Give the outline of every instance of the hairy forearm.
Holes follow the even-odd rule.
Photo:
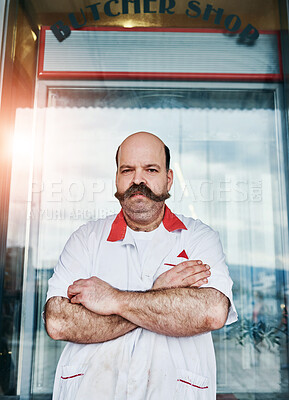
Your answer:
[[[119,292],[118,297],[118,314],[137,325],[160,334],[171,336],[190,336],[221,328],[227,319],[229,301],[225,295],[215,289],[209,288],[198,289],[196,288],[173,288],[169,289],[152,290],[145,292]]]
[[[106,316],[97,314],[87,309],[83,306],[79,304],[71,304],[67,298],[59,297],[52,297],[46,304],[44,312],[45,324],[48,335],[56,340],[61,340],[84,344],[104,342],[121,336],[136,328],[136,325],[118,315],[110,315]]]

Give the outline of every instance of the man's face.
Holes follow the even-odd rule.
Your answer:
[[[150,135],[143,135],[139,134],[128,138],[120,147],[118,161],[118,167],[116,177],[116,183],[117,191],[116,196],[119,200],[124,211],[136,213],[148,212],[153,209],[158,202],[163,202],[168,197],[168,191],[170,190],[173,180],[172,170],[166,171],[164,146],[162,142]]]

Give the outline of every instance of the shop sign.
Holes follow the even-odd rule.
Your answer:
[[[141,14],[141,1],[144,14],[167,14],[171,15],[175,13],[175,0],[108,0],[103,3],[99,2],[86,6],[92,16],[94,21],[100,21],[100,11],[109,17],[114,18],[120,15],[127,15],[129,12],[129,3],[134,5],[134,14]],[[183,11],[187,17],[193,19],[200,18],[204,21],[208,21],[210,17],[214,18],[214,24],[219,27],[222,23],[224,29],[229,32],[234,33],[239,32],[239,40],[242,42],[251,43],[258,39],[259,35],[258,31],[253,25],[248,24],[243,28],[241,18],[235,14],[230,14],[224,19],[224,8],[214,8],[212,4],[207,4],[204,10],[201,9],[199,1],[191,0],[187,2],[187,8]],[[70,35],[71,28],[60,20],[50,27],[50,28],[60,43]],[[68,17],[74,29],[79,29],[85,27],[87,20],[86,15],[81,7],[80,12],[82,16],[82,21],[78,23],[75,13],[69,13]],[[155,9],[157,5],[158,10]]]

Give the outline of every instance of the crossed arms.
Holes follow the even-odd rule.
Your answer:
[[[96,277],[77,280],[68,288],[67,294],[69,298],[59,297],[52,297],[45,305],[45,323],[47,332],[52,339],[79,343],[98,343],[114,339],[131,331],[137,327],[141,327],[157,333],[169,336],[190,336],[222,328],[225,323],[228,314],[229,300],[224,294],[213,288],[198,288],[206,282],[210,273],[208,265],[191,260],[179,264],[157,278],[151,290],[143,292],[123,291],[114,288],[107,283]]]

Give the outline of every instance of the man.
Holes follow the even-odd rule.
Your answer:
[[[122,209],[118,215],[86,224],[78,229],[69,239],[50,280],[45,313],[47,333],[54,339],[68,341],[57,366],[53,400],[94,399],[113,400],[200,399],[213,400],[216,396],[214,351],[210,332],[236,320],[236,314],[232,301],[232,282],[229,276],[218,234],[199,220],[175,215],[164,205],[173,182],[173,173],[169,166],[169,151],[159,138],[146,132],[139,132],[130,136],[122,143],[117,152],[116,195],[120,202]]]

